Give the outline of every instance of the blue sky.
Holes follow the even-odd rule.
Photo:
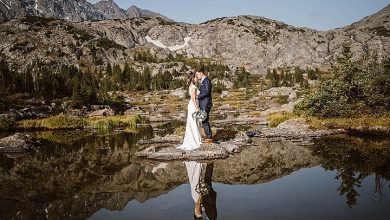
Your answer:
[[[319,30],[327,30],[348,25],[378,11],[390,3],[390,0],[190,0],[114,0],[121,7],[126,9],[131,5],[135,5],[138,7],[158,12],[176,21],[191,23],[200,23],[214,18],[241,15],[254,15],[261,16],[285,22],[285,23],[300,27],[307,27]],[[93,3],[99,0],[87,0]]]

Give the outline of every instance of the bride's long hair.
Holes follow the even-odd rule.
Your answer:
[[[195,78],[195,72],[191,71],[188,75],[187,86],[190,86],[192,83],[195,84],[194,80]]]

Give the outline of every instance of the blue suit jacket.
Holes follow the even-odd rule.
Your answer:
[[[207,77],[205,77],[201,84],[200,89],[200,94],[198,95],[199,105],[200,109],[205,110],[208,108],[210,108],[213,106],[212,99],[212,95],[211,97],[212,91],[212,84],[209,78]]]

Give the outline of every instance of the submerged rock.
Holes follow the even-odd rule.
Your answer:
[[[20,153],[35,149],[35,148],[38,144],[39,143],[30,136],[26,134],[15,133],[17,134],[0,139],[0,153]]]

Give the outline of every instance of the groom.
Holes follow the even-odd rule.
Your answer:
[[[196,79],[200,82],[200,92],[197,98],[198,98],[199,102],[199,108],[207,113],[207,117],[206,118],[202,123],[207,139],[204,140],[203,143],[212,143],[213,141],[212,133],[209,121],[209,114],[212,106],[213,106],[211,93],[212,95],[212,84],[210,80],[205,74],[205,69],[201,68],[197,70],[195,75]]]

